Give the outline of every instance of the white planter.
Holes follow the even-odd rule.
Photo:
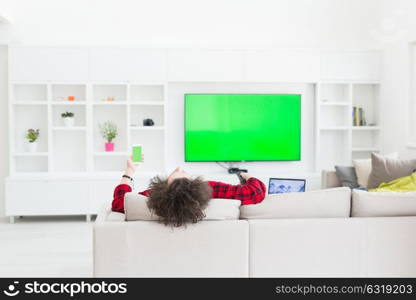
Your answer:
[[[28,143],[28,150],[30,153],[34,153],[37,152],[37,146],[38,146],[37,142],[32,142],[34,143]]]
[[[74,118],[72,117],[65,117],[67,118],[63,118],[65,127],[73,127],[74,125]]]

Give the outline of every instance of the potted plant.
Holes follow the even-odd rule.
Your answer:
[[[118,133],[117,132],[117,128],[116,124],[110,121],[108,121],[101,124],[99,125],[101,134],[103,138],[107,141],[105,144],[105,150],[106,152],[110,152],[114,151],[114,143],[112,142],[116,137]]]
[[[70,112],[64,112],[66,113],[62,113],[61,116],[62,117],[64,121],[65,127],[73,127],[74,125],[74,113]]]
[[[26,138],[28,141],[29,142],[28,145],[29,152],[33,153],[37,151],[37,140],[39,136],[39,129],[28,129],[26,136]]]

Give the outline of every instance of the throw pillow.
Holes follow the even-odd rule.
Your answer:
[[[356,174],[355,169],[354,167],[346,166],[348,167],[342,166],[335,166],[335,168],[337,176],[340,181],[342,186],[351,188],[351,189],[359,187]]]
[[[410,160],[403,160],[387,158],[379,155],[373,152],[371,158],[372,162],[371,171],[368,182],[368,188],[372,189],[378,187],[382,183],[386,183],[398,178],[411,175],[416,169],[416,159]]]
[[[356,159],[354,160],[353,161],[353,165],[355,169],[359,186],[362,187],[367,188],[368,186],[368,181],[371,171],[371,159]],[[396,152],[383,156],[387,158],[397,159],[398,157],[398,153]]]
[[[147,204],[148,198],[142,195],[135,193],[126,193],[124,201],[125,213],[127,221],[134,221],[138,220],[147,221],[157,221],[161,218],[156,215],[148,208]],[[240,213],[241,200],[223,199],[211,199],[207,207],[204,212],[206,216],[203,220],[234,220],[239,219]]]

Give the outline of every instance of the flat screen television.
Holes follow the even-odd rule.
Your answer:
[[[185,94],[185,162],[191,162],[216,161],[220,162],[233,161],[285,161],[300,160],[301,146],[301,95],[295,94]]]

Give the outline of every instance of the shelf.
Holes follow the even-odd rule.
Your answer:
[[[62,102],[54,101],[53,100],[52,105],[69,105],[73,106],[80,105],[86,105],[86,101],[64,101]]]
[[[14,156],[17,157],[32,157],[47,156],[48,154],[48,152],[23,152],[19,153],[15,153]]]
[[[114,102],[121,102],[126,100],[127,98],[127,89],[128,85],[126,84],[114,84],[108,83],[110,84],[93,84],[92,87],[92,91],[93,101],[96,102],[102,102],[106,101],[109,97],[113,98]]]
[[[45,101],[17,101],[12,103],[15,105],[46,105],[49,103]]]
[[[75,105],[69,104],[71,105],[53,105],[52,108],[52,116],[51,114],[52,124],[53,128],[61,129],[62,128],[75,129],[73,128],[85,127],[87,123],[87,109],[86,105]],[[68,111],[74,113],[74,122],[73,127],[66,127],[64,119],[60,116],[64,113]]]
[[[26,102],[28,101],[33,102],[47,102],[46,99],[48,99],[47,85],[45,84],[14,84],[11,89],[13,100],[16,102],[21,102],[19,101]]]
[[[131,100],[130,103],[132,105],[147,105],[145,106],[151,105],[158,106],[162,106],[166,103],[163,101],[137,101]]]
[[[372,147],[366,148],[367,147],[360,148],[356,147],[358,148],[352,148],[352,151],[355,152],[378,152],[381,151],[377,148]]]
[[[82,131],[86,130],[86,127],[82,126],[65,127],[61,127],[57,126],[58,127],[53,127],[52,130],[61,131]]]
[[[71,96],[74,97],[74,102],[85,102],[86,100],[86,84],[68,84],[64,83],[58,84],[59,83],[55,83],[51,85],[51,97],[53,100],[53,102],[72,102],[67,99]]]
[[[127,105],[127,101],[123,101],[119,100],[117,101],[110,102],[112,101],[104,102],[106,101],[99,102],[97,101],[92,103],[95,105]]]
[[[144,127],[142,121],[149,118],[153,120],[154,124],[155,125],[151,127],[163,127],[165,122],[164,121],[164,106],[150,105],[146,105],[140,106],[134,105],[136,106],[131,106],[130,113],[130,126],[133,127],[139,127],[137,128]]]
[[[94,156],[126,156],[129,154],[126,152],[115,152],[117,151],[111,152],[107,152],[104,151],[100,152],[94,152]]]
[[[350,102],[350,98],[349,83],[333,83],[322,83],[318,86],[320,86],[319,100],[321,105],[329,105],[348,106]]]
[[[150,131],[155,130],[163,130],[165,129],[164,126],[130,126],[130,129],[133,130],[146,130]]]
[[[319,129],[321,130],[347,130],[350,128],[348,127],[344,126],[346,127],[323,127]]]
[[[163,102],[164,98],[164,85],[160,84],[161,85],[136,84],[132,84],[130,87],[130,99],[133,99],[134,102],[149,102],[154,103],[159,102]]]
[[[53,134],[53,150],[51,154],[51,158],[54,163],[50,167],[50,171],[55,172],[81,172],[87,170],[87,152],[85,151],[87,143],[86,135],[83,127],[81,131],[75,127],[62,127],[57,131],[55,130]]]
[[[116,125],[118,134],[114,141],[115,145],[115,153],[119,152],[123,152],[127,150],[126,146],[128,141],[127,140],[128,135],[127,116],[127,107],[124,105],[99,105],[93,107],[93,112],[92,125],[93,137],[93,151],[98,153],[105,152],[105,144],[106,140],[102,137],[100,127],[106,122],[111,122]]]
[[[380,130],[380,127],[376,126],[352,126],[352,130],[363,131],[368,130],[372,130],[377,131],[375,130]],[[349,128],[348,126],[344,126],[340,127],[335,126],[333,127],[321,127],[320,130],[348,130]]]
[[[327,102],[320,102],[320,105],[325,106],[343,106],[347,107],[351,104],[347,102],[340,102],[342,101],[337,102],[333,101],[334,102],[329,102],[329,101]]]
[[[378,126],[353,126],[352,129],[355,130],[380,130],[380,127]]]

